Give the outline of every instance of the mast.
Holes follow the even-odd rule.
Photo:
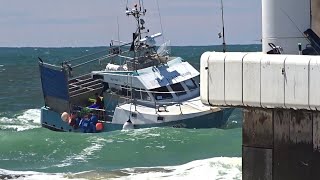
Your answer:
[[[140,55],[139,49],[141,45],[139,41],[143,38],[142,37],[143,30],[146,28],[144,27],[145,21],[139,17],[144,16],[145,16],[146,12],[146,10],[143,5],[143,1],[139,0],[139,6],[138,8],[138,4],[135,4],[133,9],[129,10],[130,9],[126,8],[126,15],[129,16],[133,16],[135,19],[137,23],[137,27],[136,31],[133,35],[133,40],[130,49],[130,51],[133,51],[133,59],[131,60],[133,64],[133,71],[137,71],[137,67],[138,59],[141,54]],[[132,88],[133,82],[133,74],[131,74],[131,83],[130,87],[131,93],[131,100],[133,100],[133,102],[136,112],[136,104],[135,89]],[[130,106],[130,113],[131,111],[131,104]],[[130,120],[130,116],[129,114],[129,118]]]
[[[222,42],[223,48],[223,52],[226,52],[226,48],[225,35],[224,19],[224,13],[223,0],[221,0],[221,6],[222,20],[222,32],[223,44]]]

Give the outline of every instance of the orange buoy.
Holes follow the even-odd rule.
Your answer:
[[[103,129],[103,123],[97,123],[96,126],[96,130],[98,131],[102,131]]]

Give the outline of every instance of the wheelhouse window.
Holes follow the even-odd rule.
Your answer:
[[[171,93],[169,93],[169,91],[167,87],[165,86],[157,88],[150,90],[155,92],[152,93],[155,99],[157,100],[172,99],[173,97]]]
[[[122,86],[122,88],[119,94],[120,95],[127,97],[130,97],[131,95],[131,88],[127,86]],[[141,89],[133,88],[132,89],[133,93],[132,95],[134,96],[131,96],[135,99],[143,99],[141,92]],[[145,96],[145,100],[146,100],[148,95],[145,91],[146,95],[144,93],[143,95]],[[150,101],[150,98],[149,99]]]
[[[133,89],[133,94],[135,99],[141,99],[141,94],[140,93],[141,89]]]
[[[131,88],[127,86],[121,86],[121,90],[119,94],[123,96],[127,97],[131,96]]]
[[[142,100],[148,101],[152,100],[151,99],[149,95],[145,90],[141,90],[141,94]]]
[[[186,92],[182,85],[179,83],[174,84],[170,85],[170,86],[175,93],[176,91],[176,95],[179,96],[186,94]]]
[[[184,82],[185,83],[189,90],[193,90],[197,88],[198,87],[193,79],[190,79]]]

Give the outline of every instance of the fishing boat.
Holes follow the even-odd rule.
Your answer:
[[[117,40],[110,43],[110,47],[100,56],[75,65],[74,62],[97,55],[99,52],[64,61],[59,65],[49,64],[39,57],[39,65],[45,105],[41,109],[41,123],[43,127],[56,131],[87,132],[91,133],[118,130],[168,126],[178,128],[219,128],[225,124],[233,109],[229,108],[210,107],[201,103],[199,85],[195,79],[199,76],[199,72],[186,61],[179,57],[170,56],[169,42],[157,47],[155,40],[163,34],[161,33],[150,35],[143,18],[148,11],[140,4],[131,9],[126,8],[126,15],[134,18],[137,23],[137,28],[133,35],[133,39],[128,43]],[[74,70],[82,66],[86,67],[95,62],[102,64],[106,67],[97,71],[92,71],[75,76]]]

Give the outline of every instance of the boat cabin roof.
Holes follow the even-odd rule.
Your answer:
[[[103,81],[108,83],[122,85],[126,85],[128,82],[128,76],[133,76],[133,81],[132,86],[137,88],[141,88],[149,90],[182,82],[195,77],[199,75],[199,72],[192,66],[187,62],[183,61],[183,58],[177,57],[172,60],[167,62],[167,63],[149,67],[142,69],[135,71],[137,72],[131,71],[126,72],[122,71],[95,71],[91,73],[94,75],[99,75],[103,76]]]
[[[192,66],[187,62],[183,62],[183,59],[179,57],[176,58],[170,61],[165,64],[157,66],[154,66],[143,69],[137,71],[138,76],[137,78],[142,82],[146,89],[153,89],[185,81],[185,80],[190,79],[199,75],[199,72]]]

